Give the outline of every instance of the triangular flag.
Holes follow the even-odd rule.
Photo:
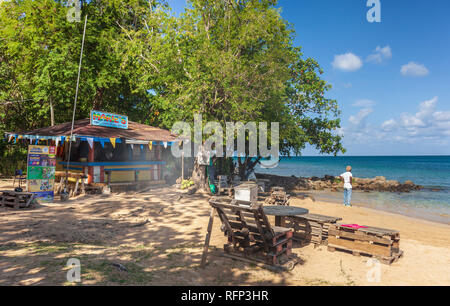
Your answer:
[[[93,144],[94,140],[93,138],[86,138],[87,141],[91,149],[93,148]]]
[[[167,142],[163,142],[164,148],[167,148],[167,144],[168,146]]]
[[[150,152],[152,149],[152,141],[149,141],[148,145],[149,147]]]
[[[105,141],[104,140],[100,140],[100,142],[102,146],[103,149],[104,147]]]
[[[130,144],[131,148],[132,151],[134,149],[134,145],[132,144]]]
[[[13,138],[15,136],[11,134],[9,137],[8,143],[9,141],[10,143]]]
[[[141,143],[140,148],[142,151],[144,148],[144,147]]]
[[[110,138],[110,141],[113,147],[114,148],[115,148],[116,138]]]
[[[59,146],[60,138],[56,137],[55,140],[55,146],[58,147]]]

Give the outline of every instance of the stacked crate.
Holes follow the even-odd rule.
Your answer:
[[[358,229],[346,227],[341,224],[330,225],[329,231],[328,244],[328,250],[333,251],[338,250],[350,252],[355,256],[359,256],[362,254],[377,258],[384,264],[391,264],[400,258],[404,252],[400,250],[399,244],[400,242],[400,233],[394,230],[372,227],[358,228]]]
[[[274,187],[269,197],[266,198],[265,203],[268,205],[284,205],[289,206],[289,196],[286,192],[283,187]]]
[[[30,206],[34,203],[33,201],[35,197],[35,195],[31,193],[6,191],[1,191],[0,198],[0,207],[3,206],[7,207],[20,208],[25,208]]]

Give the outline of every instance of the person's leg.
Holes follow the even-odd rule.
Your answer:
[[[344,196],[343,203],[345,207],[347,204],[347,197],[348,191],[345,187],[344,190],[343,194]]]
[[[350,189],[349,188],[348,193],[347,205],[351,207],[351,203],[352,189]]]

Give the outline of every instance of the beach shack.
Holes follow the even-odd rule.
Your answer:
[[[95,111],[91,111],[89,119],[78,120],[74,122],[73,132],[71,137],[71,122],[43,128],[17,133],[5,133],[9,141],[25,141],[31,145],[43,144],[56,147],[56,172],[65,173],[66,169],[72,174],[79,174],[83,179],[83,184],[92,185],[135,185],[142,184],[155,185],[164,183],[163,176],[165,164],[162,157],[163,151],[167,151],[174,142],[176,137],[167,130],[134,122],[128,120],[127,116]],[[71,149],[69,160],[69,142],[71,142]]]

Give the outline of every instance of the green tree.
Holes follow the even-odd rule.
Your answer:
[[[88,19],[81,77],[78,108],[76,118],[86,118],[91,109],[128,113],[131,119],[144,120],[150,111],[144,111],[150,98],[148,91],[138,85],[141,76],[137,67],[141,65],[142,57],[136,55],[138,50],[130,44],[129,37],[142,39],[151,37],[153,42],[163,37],[159,29],[152,32],[148,28],[148,24],[155,26],[165,16],[161,13],[155,13],[154,9],[163,12],[166,6],[157,1],[134,0],[130,1],[106,0],[82,1],[82,15],[81,22],[70,22],[67,18],[68,6],[66,1],[44,0],[24,0],[0,3],[0,40],[2,41],[0,70],[1,78],[7,82],[0,85],[0,101],[19,101],[14,103],[1,103],[0,108],[7,119],[6,128],[14,130],[35,128],[71,120],[79,58],[80,54],[84,15],[88,14]],[[157,47],[150,56],[160,51]],[[149,79],[154,75],[147,72]],[[54,120],[51,120],[53,108]]]
[[[72,117],[72,113],[83,29],[84,15],[88,15],[83,61],[76,119],[87,118],[91,109],[95,109],[128,114],[131,120],[145,121],[152,116],[151,103],[152,97],[141,84],[142,72],[139,68],[146,59],[158,59],[160,50],[158,41],[163,39],[163,33],[157,25],[164,23],[167,7],[164,2],[152,0],[133,0],[129,1],[109,0],[81,0],[81,22],[70,22],[67,17],[69,8],[68,1],[56,0],[0,1],[0,132],[27,130],[70,121]],[[153,43],[153,48],[140,51],[138,41],[144,41]],[[147,70],[145,76],[149,79],[156,79],[157,72]],[[1,153],[12,148],[1,146]]]
[[[225,128],[225,122],[280,122],[280,150],[283,155],[299,154],[306,144],[314,145],[320,152],[336,154],[343,149],[340,136],[335,133],[340,126],[338,105],[336,101],[325,97],[326,92],[332,87],[319,77],[324,72],[313,58],[303,58],[300,47],[295,47],[293,41],[295,33],[290,25],[282,18],[274,0],[189,0],[187,9],[178,20],[177,30],[170,33],[174,35],[171,39],[176,47],[177,53],[170,65],[171,69],[167,82],[155,90],[158,97],[157,104],[162,114],[160,120],[163,125],[170,128],[174,121],[183,120],[192,122],[194,114],[201,113],[204,121],[219,121]],[[248,155],[239,159],[240,176],[245,177],[262,157],[253,158]]]

